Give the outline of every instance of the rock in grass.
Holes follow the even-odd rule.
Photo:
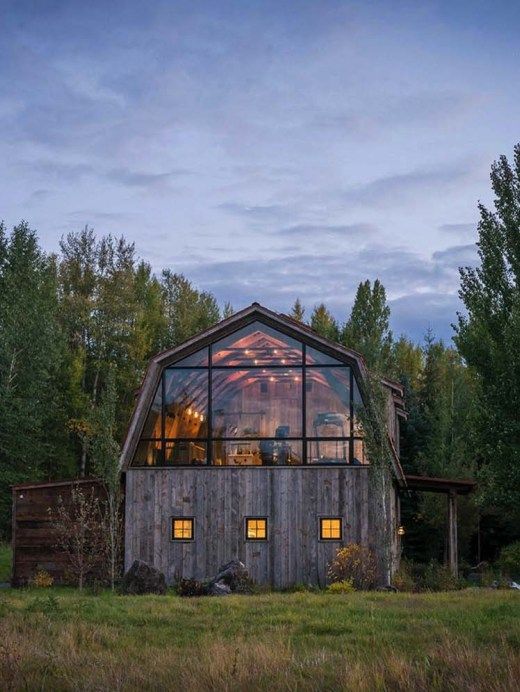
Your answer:
[[[229,585],[222,581],[217,582],[213,582],[208,585],[208,592],[207,590],[208,595],[219,596],[223,596],[231,594],[231,589]]]
[[[233,560],[220,567],[217,574],[209,583],[210,593],[212,587],[218,585],[229,587],[229,592],[239,592],[248,590],[250,583],[248,572],[244,564],[239,560]]]
[[[165,575],[156,568],[141,560],[135,560],[123,577],[120,588],[120,593],[128,595],[155,594],[164,595],[166,592],[166,584]]]

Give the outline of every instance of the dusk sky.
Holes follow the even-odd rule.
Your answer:
[[[288,311],[298,295],[309,311],[322,300],[342,322],[346,317],[360,280],[381,278],[390,297],[393,330],[420,339],[430,325],[437,335],[450,339],[457,309],[458,265],[474,264],[478,199],[490,204],[489,166],[501,153],[510,156],[520,137],[520,2],[356,2],[155,1],[100,2],[0,0],[0,152],[3,164],[0,191],[0,215],[9,227],[24,219],[38,231],[45,250],[56,251],[62,234],[90,225],[100,234],[124,234],[157,272],[167,266],[238,309],[256,300],[275,310]]]

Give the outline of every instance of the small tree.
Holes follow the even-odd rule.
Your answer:
[[[100,503],[92,487],[89,492],[84,491],[79,484],[74,484],[71,489],[70,502],[65,504],[62,496],[59,496],[56,510],[49,510],[52,519],[56,540],[56,547],[64,551],[67,555],[70,570],[76,578],[78,587],[82,590],[87,576],[102,562],[103,548],[103,542],[101,526],[102,521]]]
[[[367,456],[370,461],[369,477],[370,491],[373,500],[371,512],[372,536],[375,545],[379,545],[377,553],[378,570],[386,583],[390,584],[392,559],[392,539],[390,523],[390,514],[389,499],[392,486],[392,451],[388,432],[386,416],[387,406],[387,395],[381,381],[381,375],[377,373],[368,371],[362,383],[363,401],[355,401],[355,418],[362,431]]]
[[[319,334],[319,335],[334,341],[337,341],[339,337],[339,330],[337,322],[327,308],[323,302],[315,307],[311,315],[310,324],[311,328]]]
[[[91,441],[91,454],[94,468],[96,473],[103,481],[107,495],[105,511],[103,515],[102,530],[106,543],[106,552],[108,556],[108,570],[111,587],[114,591],[121,561],[122,543],[122,524],[121,507],[122,503],[119,461],[119,446],[114,437],[116,422],[116,407],[117,397],[114,373],[110,369],[106,385],[101,397],[100,403],[94,415],[94,430]]]
[[[303,323],[304,320],[305,310],[299,298],[297,298],[292,308],[290,313],[290,317],[295,320]]]

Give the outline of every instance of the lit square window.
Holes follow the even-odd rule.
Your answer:
[[[320,540],[341,540],[342,536],[342,522],[341,518],[320,518]]]
[[[246,518],[246,540],[267,540],[267,518]]]
[[[194,539],[194,518],[172,518],[172,540],[176,540],[185,541]]]

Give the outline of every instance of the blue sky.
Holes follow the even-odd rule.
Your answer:
[[[458,306],[458,265],[474,263],[478,199],[490,205],[489,165],[520,140],[520,37],[520,3],[514,2],[256,2],[251,0],[199,2],[101,2],[0,0],[0,154],[4,165],[0,193],[0,216],[9,226],[24,218],[38,230],[45,249],[56,251],[61,235],[89,224],[100,233],[124,234],[156,271],[169,266],[238,308],[256,300],[274,309],[287,311],[297,295],[309,309],[323,300],[341,321],[347,316],[358,282],[379,277],[387,287],[394,331],[420,339],[429,326],[448,339]]]

